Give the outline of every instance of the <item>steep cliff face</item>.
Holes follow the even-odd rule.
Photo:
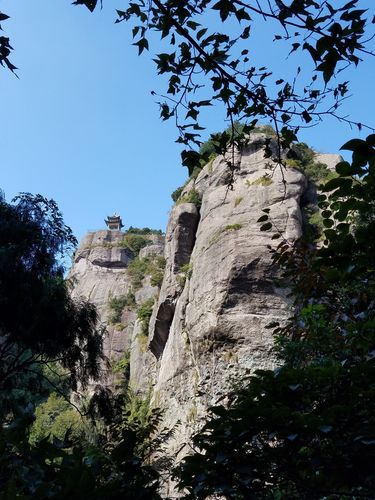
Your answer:
[[[243,375],[256,369],[276,366],[272,352],[272,335],[266,327],[272,320],[284,321],[291,311],[285,290],[278,289],[274,282],[275,272],[267,245],[276,246],[278,240],[272,240],[273,231],[262,232],[257,220],[267,208],[274,227],[287,240],[292,242],[302,234],[301,202],[308,187],[307,179],[298,170],[291,168],[282,171],[264,156],[264,135],[257,134],[247,147],[235,155],[235,174],[233,184],[228,188],[229,174],[226,158],[219,157],[205,167],[195,181],[189,183],[171,212],[166,233],[164,253],[166,265],[160,290],[150,285],[150,276],[145,276],[136,296],[137,306],[149,297],[157,297],[150,320],[147,340],[144,334],[144,324],[137,320],[135,311],[124,310],[122,320],[129,325],[121,332],[109,327],[106,347],[108,355],[119,355],[123,349],[130,349],[130,377],[133,388],[142,393],[152,390],[152,404],[164,408],[164,427],[178,426],[174,437],[168,444],[167,453],[174,457],[185,453],[183,446],[191,433],[198,428],[208,406],[216,402]],[[132,287],[128,271],[131,254],[117,246],[123,233],[100,231],[88,235],[79,248],[72,271],[77,283],[74,294],[84,294],[98,306],[104,322],[108,321],[107,301],[109,297],[128,293]],[[152,244],[141,251],[141,255],[161,254],[163,247],[162,237],[154,237]],[[201,206],[188,202],[192,189],[201,200]]]
[[[158,287],[150,285],[150,274],[145,273],[141,283],[134,287],[134,278],[128,271],[128,266],[134,259],[134,253],[124,245],[124,233],[120,231],[101,230],[88,233],[81,242],[75,255],[74,262],[69,274],[73,284],[73,297],[86,297],[96,305],[100,317],[107,330],[104,343],[104,352],[108,359],[113,360],[119,359],[125,351],[130,350],[136,317],[137,306],[158,293]],[[141,249],[139,253],[139,258],[153,260],[155,256],[162,255],[164,251],[164,236],[151,234],[144,237],[148,240],[148,245]],[[124,305],[117,315],[117,319],[113,319],[114,312],[111,308],[111,299],[119,300],[134,293],[134,299],[131,306]]]
[[[266,325],[273,320],[281,321],[289,316],[290,307],[284,290],[277,289],[273,282],[275,273],[267,246],[275,244],[271,232],[262,232],[257,221],[262,214],[262,209],[268,208],[274,225],[286,239],[292,241],[301,235],[302,227],[300,200],[307,186],[306,178],[297,170],[289,169],[282,174],[279,168],[275,169],[264,157],[264,137],[259,137],[237,156],[235,178],[232,189],[228,189],[228,168],[225,158],[218,158],[204,168],[196,180],[188,185],[182,195],[182,200],[192,188],[201,195],[202,203],[199,213],[194,205],[187,203],[178,204],[173,208],[167,228],[165,253],[167,264],[165,274],[158,301],[150,323],[150,350],[158,360],[153,375],[153,404],[164,407],[166,425],[171,427],[180,421],[175,440],[170,442],[168,452],[172,456],[186,452],[182,446],[204,417],[206,408],[225,395],[228,389],[243,375],[256,369],[273,367],[275,363],[271,350],[273,338]],[[135,367],[132,363],[131,376],[136,384]]]

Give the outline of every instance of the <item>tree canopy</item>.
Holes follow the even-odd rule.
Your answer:
[[[68,282],[64,279],[64,270],[60,258],[75,246],[76,241],[71,231],[65,224],[55,202],[38,195],[23,194],[14,199],[14,204],[8,204],[3,199],[0,203],[0,331],[0,387],[4,388],[12,379],[14,375],[35,369],[36,365],[58,360],[64,368],[69,370],[72,387],[76,388],[78,380],[84,386],[90,378],[97,378],[99,373],[99,361],[102,351],[102,333],[98,325],[98,317],[95,309],[90,303],[73,301],[70,295]]]
[[[349,81],[337,79],[348,65],[358,65],[363,57],[373,55],[371,48],[373,20],[368,11],[362,8],[360,0],[352,0],[339,7],[333,2],[312,0],[274,1],[266,3],[222,0],[216,1],[203,0],[182,2],[170,0],[166,2],[155,0],[151,2],[142,0],[131,2],[126,10],[117,10],[117,22],[132,21],[134,42],[140,54],[146,50],[152,50],[152,32],[157,32],[166,41],[164,52],[155,54],[157,73],[168,75],[168,86],[160,104],[162,119],[175,119],[179,132],[178,141],[186,145],[199,144],[202,127],[199,116],[202,109],[220,102],[225,105],[230,123],[238,118],[246,123],[245,132],[253,129],[258,121],[264,119],[271,122],[284,145],[290,145],[300,127],[309,126],[320,121],[329,114],[339,120],[362,128],[363,124],[340,114],[340,105],[349,93]],[[255,68],[251,54],[251,25],[264,20],[274,24],[274,43],[284,43],[289,55],[303,51],[312,64],[310,72],[297,65],[288,79],[278,77],[265,65]],[[192,171],[199,162],[199,152],[185,150],[182,155],[184,164]],[[83,4],[92,11],[100,4],[95,0],[76,0],[74,4]],[[224,138],[221,147],[222,152],[234,139],[235,132]]]

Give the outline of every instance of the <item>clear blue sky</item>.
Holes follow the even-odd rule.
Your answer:
[[[143,226],[165,229],[171,202],[170,193],[186,179],[186,171],[180,165],[180,146],[174,143],[177,133],[172,122],[160,122],[157,104],[149,92],[162,86],[149,55],[138,57],[136,48],[131,45],[130,26],[124,23],[115,26],[115,9],[125,5],[122,0],[104,0],[103,9],[91,14],[84,8],[72,6],[69,0],[0,0],[0,10],[12,17],[2,25],[6,35],[10,37],[15,51],[11,61],[18,67],[19,80],[5,69],[0,69],[2,131],[0,135],[1,183],[8,201],[20,191],[40,193],[57,201],[67,222],[79,239],[86,231],[103,228],[105,216],[117,211],[122,215],[126,225]],[[354,97],[346,103],[343,112],[350,114],[355,120],[375,125],[373,80],[375,75],[375,60],[370,58],[366,63],[348,73]],[[319,150],[326,152],[336,152],[344,141],[360,134],[332,120],[328,120],[322,125],[302,133],[301,138]],[[265,25],[255,28],[256,43],[252,46],[256,60],[279,71],[287,71],[289,62],[277,52],[271,40],[267,40]],[[225,128],[223,110],[213,109],[207,117],[207,133]],[[362,4],[374,13],[373,0],[362,0]]]

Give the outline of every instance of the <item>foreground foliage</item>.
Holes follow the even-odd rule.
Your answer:
[[[69,283],[65,282],[60,257],[77,244],[70,230],[64,223],[55,202],[42,197],[25,194],[15,199],[12,205],[0,199],[0,496],[0,500],[27,499],[114,499],[127,495],[131,498],[149,499],[159,498],[157,493],[159,476],[153,468],[145,463],[152,443],[150,436],[155,430],[161,414],[150,412],[149,405],[128,390],[124,374],[124,391],[115,397],[99,386],[85,414],[72,404],[72,390],[85,388],[89,381],[93,383],[99,377],[102,354],[102,331],[97,325],[97,315],[94,306],[86,302],[73,302],[69,292]],[[126,370],[127,364],[123,363],[117,369]]]

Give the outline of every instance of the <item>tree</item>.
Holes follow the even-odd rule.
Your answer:
[[[2,395],[10,394],[11,389],[24,386],[25,380],[35,383],[46,376],[41,367],[56,361],[69,373],[70,389],[76,389],[78,381],[84,387],[90,378],[97,379],[102,355],[102,331],[98,324],[97,314],[93,305],[84,301],[74,301],[70,295],[68,282],[64,278],[64,269],[60,262],[60,258],[77,243],[70,230],[63,222],[61,215],[54,200],[48,200],[39,195],[22,194],[15,199],[13,205],[0,200],[0,387]]]
[[[70,402],[71,391],[99,378],[102,355],[102,330],[99,326],[95,307],[87,301],[74,301],[70,295],[69,284],[65,279],[61,258],[77,244],[70,229],[65,225],[55,202],[39,195],[21,194],[10,204],[0,199],[0,499],[22,498],[59,499],[70,498],[115,499],[126,494],[139,499],[157,499],[159,475],[151,466],[144,464],[151,441],[145,442],[155,430],[159,414],[147,414],[148,408],[139,401],[133,400],[131,409],[125,393],[114,398],[107,390],[107,398],[98,405],[99,387],[89,409],[97,416],[96,426],[88,419],[82,419],[83,407],[80,415]],[[111,416],[110,423],[97,413],[99,408]],[[106,432],[100,432],[100,423],[106,428]],[[126,414],[132,409],[132,421]]]
[[[166,95],[160,103],[162,119],[174,118],[180,133],[178,141],[186,145],[199,144],[200,132],[199,114],[203,108],[220,102],[225,105],[232,126],[236,118],[246,122],[245,132],[251,131],[259,119],[271,121],[279,138],[279,153],[275,163],[282,164],[281,146],[290,144],[300,127],[309,126],[320,121],[327,115],[335,116],[340,121],[363,126],[339,114],[339,106],[348,93],[348,81],[336,82],[334,78],[348,65],[357,65],[364,55],[374,55],[368,46],[372,37],[369,14],[359,0],[352,0],[339,7],[328,1],[304,0],[283,1],[276,0],[266,3],[222,0],[216,1],[203,0],[182,2],[171,0],[166,2],[138,0],[131,3],[126,10],[117,10],[117,22],[133,20],[133,35],[139,54],[151,48],[153,30],[169,41],[164,53],[155,54],[157,72],[169,76]],[[251,60],[248,41],[253,23],[263,20],[273,22],[275,26],[274,41],[284,43],[290,54],[304,51],[312,61],[312,72],[308,76],[298,65],[288,81],[274,76],[267,67],[255,68]],[[182,158],[190,173],[199,164],[200,156],[196,151],[183,151]],[[229,143],[235,142],[234,127],[231,134],[224,134],[218,150],[225,152]],[[93,12],[99,2],[95,0],[76,0],[74,4],[83,4]],[[218,23],[211,22],[216,16]],[[235,168],[233,160],[231,168]]]
[[[234,144],[241,145],[245,134],[253,130],[259,120],[267,120],[275,128],[278,138],[278,153],[274,158],[275,166],[285,167],[280,150],[292,142],[301,127],[309,127],[321,121],[328,115],[336,117],[339,121],[354,125],[361,129],[364,125],[340,114],[340,104],[347,98],[349,90],[348,81],[335,79],[349,66],[359,64],[364,56],[374,56],[371,46],[373,39],[371,14],[361,7],[361,0],[351,0],[338,7],[332,2],[325,0],[272,0],[268,2],[233,0],[190,0],[183,2],[176,0],[160,1],[135,0],[124,10],[117,10],[117,22],[128,21],[133,23],[132,34],[139,54],[152,48],[152,33],[156,32],[167,42],[165,51],[154,56],[158,74],[168,75],[168,86],[159,103],[162,119],[174,118],[179,131],[178,141],[185,145],[200,145],[200,133],[203,129],[199,120],[200,110],[217,103],[224,104],[231,127],[230,133],[225,132],[216,144],[217,152],[228,153],[228,143],[233,146],[228,164],[234,174]],[[288,79],[274,76],[271,69],[254,67],[249,48],[253,23],[266,21],[275,25],[274,42],[282,43],[290,56],[305,52],[308,69],[302,70],[298,63]],[[8,38],[0,37],[0,63],[14,72],[15,68],[9,60],[12,48]],[[183,165],[187,166],[190,174],[201,162],[202,156],[198,151],[186,150],[182,152]],[[86,6],[92,13],[103,0],[75,0],[73,4]],[[246,124],[242,134],[237,134],[234,122],[238,119]],[[9,19],[6,14],[0,12],[0,22]]]

